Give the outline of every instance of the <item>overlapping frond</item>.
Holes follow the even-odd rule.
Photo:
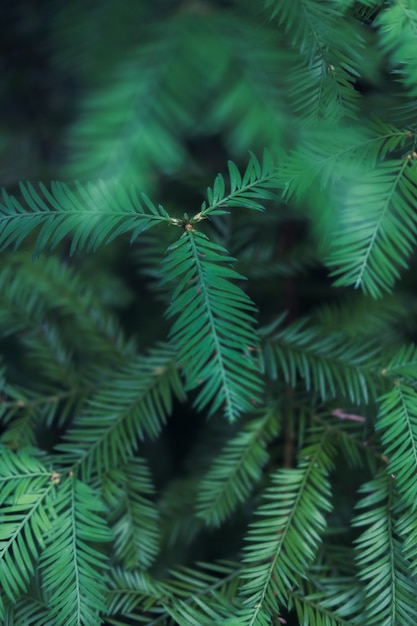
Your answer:
[[[109,312],[108,307],[98,286],[88,280],[86,274],[78,273],[69,264],[53,256],[47,257],[43,256],[34,263],[28,254],[20,253],[13,257],[4,272],[5,281],[2,285],[0,302],[10,293],[14,316],[27,314],[27,308],[30,307],[30,315],[38,319],[41,315],[44,320],[52,318],[59,323],[60,336],[65,342],[67,348],[93,357],[102,364],[124,362],[136,352],[135,341],[126,339],[120,325]],[[19,287],[27,295],[30,288],[32,294],[27,303],[23,299],[19,300]],[[66,329],[71,318],[71,332]],[[110,293],[114,300],[115,294]],[[100,277],[97,273],[97,283]]]
[[[241,576],[243,582],[241,590],[247,610],[242,622],[246,626],[263,626],[277,610],[277,605],[286,605],[288,601],[288,590],[298,586],[305,573],[307,567],[312,563],[321,540],[321,536],[326,526],[325,514],[331,510],[328,474],[331,467],[332,447],[326,439],[326,434],[322,433],[311,441],[309,446],[300,452],[297,469],[279,469],[272,474],[272,485],[267,490],[264,496],[264,502],[256,512],[258,519],[251,526],[247,536],[248,545],[245,550],[244,565]]]
[[[273,16],[277,18],[293,45],[299,50],[302,61],[299,66],[289,73],[290,90],[289,95],[298,119],[302,123],[310,125],[323,120],[333,123],[345,118],[357,118],[359,97],[354,88],[354,83],[364,65],[361,61],[361,52],[364,47],[364,40],[359,25],[348,18],[341,7],[334,3],[325,3],[315,0],[298,0],[289,3],[284,0],[266,0],[266,6],[272,6]]]
[[[202,233],[196,231],[189,224],[180,240],[169,248],[167,256],[163,262],[164,281],[176,282],[171,303],[167,311],[167,317],[177,317],[169,334],[178,354],[178,359],[186,378],[188,389],[200,388],[196,400],[196,406],[201,409],[210,405],[210,413],[223,408],[228,420],[233,421],[242,413],[251,410],[260,400],[262,389],[258,363],[253,355],[257,352],[258,341],[253,328],[255,307],[243,290],[233,282],[243,278],[230,266],[233,261],[224,248],[212,242]]]
[[[297,58],[297,54],[282,42],[281,33],[272,25],[255,20],[237,18],[237,14],[226,16],[225,12],[212,12],[210,21],[203,15],[196,33],[194,49],[198,49],[200,55],[193,61],[198,73],[203,74],[204,81],[201,85],[200,97],[208,104],[205,125],[208,133],[222,133],[224,143],[232,157],[240,157],[249,151],[267,148],[277,150],[287,136],[288,127],[293,123],[293,117],[286,98],[286,87],[283,77],[289,74]]]
[[[343,66],[336,67],[331,63],[327,63],[319,54],[312,61],[310,65],[300,64],[295,67],[288,78],[289,84],[289,96],[293,105],[293,110],[300,118],[305,127],[314,127],[324,120],[329,124],[337,124],[344,118],[356,119],[358,114],[358,95],[354,88],[352,76]]]
[[[161,222],[169,222],[170,218],[162,206],[156,206],[145,196],[140,197],[133,187],[126,189],[119,185],[107,185],[103,182],[83,185],[75,181],[73,189],[65,183],[52,182],[50,190],[41,182],[38,190],[30,183],[20,185],[22,202],[3,190],[0,206],[0,249],[12,246],[19,248],[28,235],[40,227],[33,253],[38,256],[44,249],[49,250],[57,246],[67,236],[72,236],[71,254],[84,248],[95,251],[99,245],[107,243],[124,233],[131,232],[131,241],[135,240],[140,233]]]
[[[55,490],[55,483],[51,480],[52,474],[39,459],[29,456],[23,452],[15,453],[2,446],[0,450],[0,584],[3,593],[14,602],[25,592],[34,572],[35,564],[44,545],[45,536],[50,530],[51,525],[50,508],[52,495]],[[4,608],[0,602],[0,619],[4,617]]]
[[[317,626],[352,626],[360,622],[364,606],[364,600],[359,583],[352,579],[335,577],[315,576],[313,584],[306,584],[300,589],[296,589],[289,592],[290,608],[294,607],[300,625]]]
[[[121,617],[107,617],[108,622],[117,626],[121,626],[133,623],[145,623],[149,626],[163,625],[168,620],[179,626],[225,626],[236,612],[236,598],[239,569],[238,565],[233,563],[224,563],[220,564],[202,564],[197,568],[179,568],[171,572],[171,577],[161,583],[141,572],[126,572],[119,570],[115,571],[112,578],[112,590],[110,594],[110,615],[117,614]]]
[[[40,561],[43,583],[49,594],[48,604],[55,626],[96,626],[102,622],[99,614],[106,609],[107,578],[106,576],[107,558],[104,552],[97,546],[111,540],[111,535],[103,517],[105,509],[96,492],[73,476],[69,476],[62,481],[57,491],[57,496],[53,503],[55,519],[48,535],[48,542]]]
[[[158,552],[159,544],[158,511],[151,498],[154,494],[154,488],[152,483],[149,469],[144,460],[138,457],[134,457],[124,466],[112,469],[105,475],[102,485],[103,497],[110,511],[110,524],[114,539],[114,556],[117,561],[123,563],[124,567],[130,569],[141,568],[146,569],[152,564]]]
[[[367,402],[377,393],[378,387],[375,372],[378,361],[379,347],[372,341],[356,343],[350,341],[348,346],[345,338],[341,333],[322,332],[319,327],[309,327],[304,319],[283,328],[278,328],[284,319],[282,316],[274,325],[261,329],[260,333],[262,340],[263,368],[267,375],[274,380],[281,378],[293,388],[300,382],[309,391],[313,389],[324,400],[337,397],[345,397],[355,403]]]
[[[316,127],[304,131],[298,147],[285,159],[279,172],[279,177],[287,196],[304,197],[319,185],[329,193],[334,186],[340,197],[340,183],[347,180],[348,187],[357,185],[357,179],[362,177],[371,169],[375,168],[380,161],[389,155],[399,157],[413,153],[415,136],[409,129],[400,127],[374,116],[366,126],[355,124],[349,127],[320,124]],[[335,201],[339,205],[341,200],[336,194]]]
[[[48,609],[45,604],[38,601],[28,596],[24,596],[15,603],[7,602],[5,613],[2,619],[2,626],[16,626],[22,624],[29,624],[32,626],[44,626],[51,623],[48,616]]]
[[[195,507],[199,489],[200,483],[198,476],[185,476],[177,479],[173,481],[164,489],[158,502],[158,508],[160,515],[161,539],[161,543],[163,547],[171,552],[181,546],[181,555],[183,555],[192,544],[203,528],[203,521],[195,516]]]
[[[386,54],[389,59],[391,67],[391,71],[398,74],[401,80],[410,91],[410,95],[415,96],[417,93],[417,62],[415,52],[415,43],[417,36],[417,7],[413,1],[405,0],[404,1],[393,3],[384,10],[380,12],[375,21],[375,25],[378,30],[378,42],[381,50]]]
[[[265,0],[265,7],[271,7],[272,14],[285,29],[293,41],[310,59],[318,53],[324,53],[329,50],[339,50],[344,48],[347,53],[345,41],[352,41],[352,36],[347,34],[354,32],[352,23],[344,17],[343,10],[333,3],[324,3],[317,0],[298,0],[290,4],[282,0]],[[354,55],[355,50],[349,52]],[[354,42],[358,45],[358,41]]]
[[[411,509],[415,510],[417,506],[417,486],[414,478],[417,473],[417,392],[408,384],[398,382],[393,385],[392,390],[381,398],[381,404],[376,428],[383,431],[381,437],[384,452],[388,459],[388,471],[395,477],[397,486],[402,499]]]
[[[174,350],[164,344],[153,349],[147,356],[139,357],[119,371],[113,373],[105,383],[89,400],[86,406],[65,435],[64,442],[57,447],[64,455],[64,462],[78,465],[83,476],[86,480],[93,474],[99,474],[127,461],[137,448],[139,440],[157,437],[171,410],[174,397],[184,400],[184,393],[177,369]]]
[[[212,465],[200,483],[197,501],[197,515],[203,518],[207,524],[218,526],[234,512],[238,505],[244,503],[255,485],[262,478],[262,470],[269,457],[266,446],[277,434],[279,427],[279,416],[274,408],[270,408],[264,416],[253,419],[231,439],[217,455]]]
[[[147,32],[145,44],[132,46],[127,56],[112,69],[111,76],[93,89],[84,101],[80,116],[69,133],[68,142],[72,157],[66,168],[66,175],[70,178],[116,180],[137,184],[143,189],[150,189],[155,170],[167,174],[175,173],[186,162],[187,154],[182,137],[190,126],[195,95],[192,86],[193,75],[191,62],[187,57],[188,23],[180,18],[171,20],[169,29],[162,22],[159,28],[154,28],[152,37]]]
[[[357,506],[359,510],[366,510],[358,514],[353,522],[354,526],[365,528],[357,541],[357,562],[359,569],[359,579],[364,582],[366,601],[361,620],[370,626],[390,626],[395,623],[410,626],[415,625],[415,601],[417,586],[411,575],[402,552],[402,547],[396,527],[396,501],[394,491],[393,477],[381,474],[360,489],[364,496]]]
[[[340,225],[333,238],[331,251],[327,261],[332,271],[332,276],[337,277],[335,282],[336,286],[354,286],[376,298],[384,292],[391,291],[400,274],[400,268],[406,268],[417,241],[417,222],[414,208],[417,198],[417,168],[414,163],[414,159],[410,154],[410,159],[384,161],[375,170],[363,175],[357,184],[353,184],[346,200]]]

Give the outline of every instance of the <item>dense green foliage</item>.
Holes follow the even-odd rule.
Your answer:
[[[249,0],[145,2],[76,0],[68,3],[43,3],[47,18],[48,71],[69,79],[77,90],[60,87],[69,99],[64,116],[33,126],[7,122],[5,93],[15,94],[19,83],[11,69],[2,80],[1,176],[4,187],[0,204],[0,501],[0,622],[9,626],[80,626],[146,624],[150,626],[415,626],[417,611],[417,364],[416,282],[412,272],[417,240],[417,0],[266,0],[255,9]],[[61,147],[51,160],[35,153],[39,139]]]

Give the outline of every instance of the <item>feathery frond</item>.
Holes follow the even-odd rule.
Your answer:
[[[265,207],[261,200],[272,200],[277,198],[277,191],[278,187],[276,166],[269,152],[264,151],[262,163],[252,153],[243,177],[232,160],[228,162],[230,185],[230,193],[226,192],[225,180],[221,173],[217,175],[213,187],[207,189],[207,201],[202,202],[199,218],[207,217],[227,213],[226,208],[231,207],[247,208],[258,211],[263,211]]]
[[[130,232],[132,242],[144,231],[159,223],[170,222],[169,216],[162,206],[157,207],[143,194],[141,199],[133,187],[128,190],[118,185],[107,185],[103,182],[85,185],[76,182],[74,190],[64,183],[52,182],[50,191],[43,183],[39,184],[40,194],[32,184],[19,185],[25,206],[20,201],[3,190],[3,202],[0,206],[0,250],[13,245],[16,250],[34,230],[40,227],[33,254],[38,256],[44,249],[49,250],[54,248],[68,236],[72,235],[71,254],[84,248],[88,251],[95,250],[101,245],[108,243],[122,234]]]
[[[304,585],[303,588],[290,591],[290,607],[294,606],[300,626],[353,626],[361,621],[364,604],[364,599],[357,581],[350,579],[333,576],[331,578],[317,577],[312,585]]]
[[[405,383],[397,382],[393,386],[391,391],[382,397],[376,428],[382,431],[382,444],[384,452],[388,459],[388,470],[395,478],[401,498],[413,511],[417,506],[417,486],[414,478],[417,472],[417,391]]]
[[[146,569],[152,564],[158,552],[159,544],[158,512],[151,498],[154,492],[149,469],[143,459],[135,457],[129,460],[127,464],[119,468],[113,468],[105,475],[102,485],[103,498],[111,512],[110,517],[110,526],[114,536],[114,555],[116,560],[121,562],[128,569],[142,568]]]
[[[233,261],[224,248],[212,242],[202,233],[198,232],[190,225],[185,231],[180,240],[169,248],[167,257],[163,262],[164,282],[171,281],[176,284],[167,313],[167,317],[177,316],[169,334],[178,354],[178,360],[184,372],[189,390],[203,386],[199,391],[195,404],[200,410],[210,404],[210,414],[223,407],[228,420],[233,421],[242,413],[251,410],[261,398],[262,387],[257,360],[251,355],[256,354],[258,342],[253,328],[255,307],[247,295],[232,281],[244,278],[229,266]]]
[[[71,463],[80,468],[81,474],[85,480],[95,474],[99,474],[127,461],[137,448],[139,439],[156,438],[171,411],[174,397],[184,400],[184,394],[175,362],[175,353],[168,347],[163,345],[154,349],[146,356],[139,357],[131,363],[113,374],[91,398],[81,414],[77,416],[72,426],[65,435],[65,443],[59,445],[58,450],[63,453],[62,459],[66,464]]]
[[[378,297],[384,292],[391,291],[400,274],[400,268],[406,268],[417,241],[417,222],[414,208],[417,198],[417,168],[414,163],[414,157],[409,155],[402,160],[392,160],[381,163],[376,169],[363,175],[357,184],[353,184],[346,200],[340,225],[333,238],[331,251],[327,261],[332,271],[332,276],[337,277],[334,285],[360,287],[374,298]]]
[[[107,565],[107,557],[96,545],[111,541],[111,535],[103,518],[105,509],[96,492],[73,476],[63,479],[58,488],[54,506],[55,519],[48,536],[48,544],[41,557],[40,564],[44,586],[49,593],[48,604],[56,626],[95,626],[101,623],[100,612],[106,609],[107,578],[105,572]]]
[[[279,427],[279,414],[271,407],[265,415],[251,420],[237,435],[233,436],[216,457],[214,462],[200,483],[197,501],[197,515],[205,520],[206,524],[218,526],[233,513],[239,504],[245,502],[254,486],[260,479],[262,475],[262,469],[268,459],[267,445],[277,434]]]
[[[116,589],[111,592],[110,613],[122,613],[127,619],[153,626],[162,625],[170,618],[179,626],[222,626],[229,623],[227,619],[235,614],[235,599],[237,588],[239,569],[237,564],[221,563],[223,564],[201,564],[198,568],[179,568],[171,572],[170,578],[161,582],[150,579],[147,575],[140,572],[115,572],[112,584],[120,587],[120,592]],[[132,622],[119,619],[108,618],[109,623],[121,626]]]
[[[327,477],[332,464],[330,456],[333,452],[332,447],[327,439],[325,433],[311,439],[310,445],[300,452],[297,469],[279,469],[272,474],[272,485],[267,490],[264,496],[265,501],[255,513],[261,518],[251,525],[247,538],[249,544],[245,549],[244,566],[241,576],[243,582],[241,590],[248,611],[242,623],[246,626],[262,626],[268,615],[272,616],[277,611],[277,604],[286,606],[288,590],[298,587],[307,567],[312,563],[326,525],[325,514],[330,511],[330,485]]]
[[[407,0],[387,6],[385,10],[380,12],[375,22],[378,32],[378,40],[381,50],[388,56],[392,68],[391,71],[399,75],[400,79],[410,91],[414,98],[417,93],[416,83],[417,81],[417,63],[415,53],[415,42],[417,35],[417,9],[414,3]]]
[[[21,452],[15,453],[2,446],[0,451],[0,582],[2,590],[7,597],[14,602],[25,592],[29,583],[41,550],[45,544],[45,535],[50,532],[51,522],[50,513],[51,497],[56,488],[52,476],[52,472],[47,470],[40,460]],[[0,618],[4,618],[4,608],[0,603]]]
[[[378,361],[379,347],[373,342],[363,342],[356,344],[350,341],[347,347],[345,337],[339,333],[322,332],[318,327],[308,327],[306,320],[301,320],[289,326],[279,329],[285,317],[281,316],[275,323],[260,330],[263,350],[263,369],[273,381],[282,377],[286,384],[295,387],[300,381],[307,391],[314,389],[320,396],[323,401],[340,396],[345,397],[355,403],[367,402],[377,391],[378,387],[375,372]]]
[[[415,623],[415,607],[416,585],[415,580],[411,578],[402,550],[401,543],[397,535],[395,514],[396,504],[393,480],[390,476],[381,474],[360,489],[364,496],[356,507],[365,511],[357,515],[353,522],[354,526],[365,527],[356,543],[359,578],[365,585],[366,602],[361,620],[370,626],[389,626],[396,624],[411,626]]]

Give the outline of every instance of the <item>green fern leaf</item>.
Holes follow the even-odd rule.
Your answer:
[[[111,381],[106,379],[102,388],[93,395],[81,415],[77,416],[72,427],[65,435],[65,442],[56,448],[64,454],[63,462],[77,465],[80,469],[82,477],[86,480],[94,474],[100,474],[128,460],[137,448],[138,440],[146,437],[155,438],[159,433],[171,409],[174,396],[184,400],[184,394],[174,358],[175,354],[169,347],[162,345],[152,350],[147,357],[139,357],[119,371],[111,374]]]
[[[417,472],[417,393],[412,387],[403,383],[396,383],[390,392],[382,397],[376,428],[382,431],[382,442],[384,453],[389,458],[388,471],[395,477],[399,492],[403,501],[414,511],[417,506],[417,485],[414,477]]]
[[[150,498],[154,493],[149,470],[143,459],[135,457],[129,460],[128,464],[120,468],[113,468],[105,476],[102,486],[103,497],[111,512],[110,519],[110,524],[114,537],[114,555],[117,560],[123,563],[126,568],[131,569],[139,568],[146,569],[152,564],[158,552],[159,544],[158,511]]]
[[[290,608],[295,607],[299,624],[311,626],[353,626],[360,622],[364,608],[364,603],[360,588],[357,582],[350,579],[334,577],[327,579],[323,577],[315,578],[313,585],[305,585],[305,588],[297,589],[290,592]]]
[[[95,491],[74,477],[68,477],[59,486],[57,497],[54,503],[55,520],[49,536],[48,544],[42,555],[40,565],[44,585],[49,594],[48,605],[56,626],[96,626],[101,623],[100,612],[104,612],[106,608],[107,578],[105,572],[107,565],[106,556],[93,545],[110,541],[111,535],[103,518],[104,508]]]
[[[225,249],[213,243],[203,234],[196,231],[191,225],[178,242],[171,246],[163,263],[164,281],[178,281],[167,313],[168,317],[177,316],[169,335],[178,352],[178,360],[185,374],[188,390],[204,385],[199,391],[195,404],[201,410],[211,403],[210,414],[223,407],[229,421],[234,421],[241,413],[251,410],[261,398],[262,388],[258,365],[252,354],[257,351],[257,340],[253,327],[253,314],[256,308],[246,294],[231,281],[243,278],[229,266],[233,260]]]
[[[265,207],[261,200],[272,200],[277,198],[277,191],[278,187],[276,166],[269,152],[264,151],[262,164],[252,153],[243,178],[237,167],[232,161],[228,162],[230,185],[230,192],[226,194],[226,187],[224,177],[219,173],[215,179],[213,187],[207,189],[207,201],[202,202],[201,212],[198,216],[198,220],[208,216],[221,215],[227,213],[226,207],[236,207],[247,208],[258,211],[263,211]]]
[[[417,167],[406,159],[383,162],[377,169],[365,175],[357,185],[353,185],[345,206],[341,224],[333,239],[332,250],[328,258],[328,263],[332,270],[332,276],[338,277],[334,285],[360,287],[376,299],[385,291],[392,291],[395,281],[399,276],[399,267],[407,267],[407,261],[415,246],[417,238],[417,223],[413,207],[417,199]]]
[[[272,476],[272,485],[267,490],[264,497],[265,501],[255,513],[261,518],[252,524],[247,537],[249,544],[245,550],[244,567],[241,574],[243,584],[241,590],[245,605],[250,609],[242,623],[246,626],[260,626],[266,623],[266,615],[272,616],[276,613],[279,605],[288,605],[288,591],[297,586],[304,575],[306,568],[313,562],[320,540],[320,536],[326,527],[325,513],[331,509],[330,500],[330,486],[327,477],[331,464],[332,447],[326,439],[326,433],[313,439],[310,445],[300,452],[298,469],[279,469]]]
[[[410,93],[415,96],[417,92],[416,86],[417,76],[417,63],[415,53],[415,42],[417,35],[417,9],[414,3],[407,1],[392,4],[383,11],[381,11],[375,21],[375,25],[378,29],[378,36],[380,48],[387,55],[391,62],[392,68],[392,72],[398,74],[402,82],[410,89]]]
[[[108,617],[108,622],[117,626],[126,625],[133,622],[145,623],[149,626],[157,626],[167,622],[182,626],[224,626],[235,612],[234,598],[236,594],[239,569],[237,565],[225,563],[213,565],[201,564],[198,570],[184,567],[171,572],[170,578],[161,582],[151,579],[148,574],[141,572],[129,572],[118,570],[113,571],[110,607],[109,613],[123,615],[126,619]]]
[[[308,327],[305,319],[301,320],[287,327],[278,329],[286,316],[281,316],[274,324],[260,330],[263,350],[263,369],[272,380],[283,378],[286,384],[296,387],[300,379],[307,391],[314,389],[324,401],[338,396],[345,397],[355,403],[368,402],[376,393],[378,388],[376,377],[379,350],[374,342],[363,342],[356,344],[351,341],[347,344],[345,337],[340,333],[321,332],[320,328]]]
[[[50,510],[51,498],[56,486],[51,480],[52,473],[45,468],[41,461],[22,452],[16,454],[1,446],[0,451],[0,584],[4,594],[14,602],[25,592],[34,572],[35,564],[44,545],[44,539],[51,526]],[[0,605],[0,616],[4,616],[4,607]]]
[[[391,626],[395,624],[410,626],[415,625],[415,607],[416,587],[415,580],[411,578],[406,562],[403,556],[401,544],[397,537],[395,518],[395,501],[392,477],[380,475],[360,489],[365,495],[357,505],[359,509],[367,509],[353,520],[353,525],[366,528],[357,541],[357,561],[359,568],[359,579],[365,583],[366,604],[361,620],[369,626]]]
[[[202,518],[210,525],[218,526],[234,512],[238,505],[246,501],[254,485],[261,479],[263,467],[268,460],[267,445],[277,434],[278,428],[278,415],[272,407],[264,416],[250,421],[237,435],[233,436],[223,449],[217,455],[211,467],[200,483],[197,501],[197,515]]]
[[[156,207],[146,196],[142,196],[142,201],[132,187],[128,193],[123,187],[115,185],[107,186],[102,182],[85,186],[75,182],[75,190],[71,190],[67,184],[52,182],[50,192],[43,183],[39,185],[41,194],[29,183],[19,186],[27,209],[15,198],[3,190],[3,204],[0,204],[0,250],[13,245],[15,250],[20,247],[25,238],[37,228],[41,226],[33,254],[38,255],[45,249],[51,249],[58,245],[67,235],[72,235],[71,254],[82,249],[95,250],[103,243],[108,243],[121,234],[131,232],[131,241],[135,240],[140,233],[159,223],[171,221],[168,214],[161,206]]]

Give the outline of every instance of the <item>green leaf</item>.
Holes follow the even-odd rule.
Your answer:
[[[263,626],[267,615],[271,616],[277,613],[279,606],[286,606],[288,599],[288,590],[298,586],[308,567],[313,562],[326,525],[325,514],[331,510],[330,497],[330,485],[327,477],[332,464],[330,456],[334,453],[325,433],[321,433],[312,439],[310,445],[300,452],[297,469],[278,469],[271,475],[272,485],[265,491],[263,504],[256,511],[257,520],[251,525],[246,539],[249,545],[245,547],[244,567],[241,574],[242,583],[241,592],[245,604],[249,609],[243,622],[245,626]]]
[[[140,233],[159,223],[171,221],[168,214],[161,206],[156,207],[147,198],[143,198],[146,209],[133,186],[128,190],[118,185],[107,185],[103,182],[85,185],[76,182],[74,190],[64,183],[52,182],[50,191],[41,183],[40,194],[32,184],[21,184],[20,188],[26,207],[3,189],[3,204],[0,204],[0,250],[13,245],[15,250],[21,246],[23,242],[36,228],[40,227],[34,251],[35,257],[43,251],[53,249],[68,236],[72,236],[71,254],[84,248],[88,251],[95,250],[101,245],[108,243],[121,234],[131,232],[131,241],[135,240]]]
[[[357,527],[364,527],[363,532],[356,542],[359,578],[365,586],[366,602],[362,618],[363,622],[370,626],[389,626],[396,624],[411,626],[415,625],[415,599],[417,590],[415,580],[411,578],[396,531],[396,503],[392,477],[381,474],[360,489],[365,495],[356,507],[365,511],[356,516],[352,523]]]
[[[74,477],[64,479],[59,487],[57,498],[54,504],[56,515],[49,537],[48,544],[42,555],[40,566],[45,587],[49,594],[48,605],[56,626],[96,626],[102,623],[100,615],[106,608],[106,597],[108,582],[106,573],[107,557],[96,545],[111,541],[111,535],[103,518],[105,509],[94,490]]]
[[[49,533],[52,522],[51,515],[52,496],[55,491],[55,485],[52,476],[52,472],[47,470],[40,460],[23,452],[15,453],[4,447],[0,447],[0,585],[5,595],[14,602],[25,592],[35,569],[35,564],[45,543],[45,535]],[[4,615],[3,610],[0,602],[0,615]]]
[[[268,460],[269,455],[266,449],[269,442],[278,435],[279,417],[276,410],[271,407],[264,416],[252,420],[234,436],[230,440],[218,453],[212,465],[200,483],[197,501],[197,515],[202,518],[210,525],[218,526],[233,513],[239,505],[245,503],[255,484],[261,480],[263,467]]]
[[[349,340],[340,332],[332,332],[308,325],[307,320],[300,320],[284,328],[280,328],[285,318],[281,316],[271,326],[260,329],[260,335],[262,339],[263,369],[272,380],[282,379],[293,388],[301,384],[308,391],[314,391],[324,401],[337,397],[344,397],[355,403],[367,403],[377,393],[378,387],[377,374],[379,362],[378,358],[380,350],[375,341],[366,341],[356,342]]]
[[[262,386],[257,361],[253,356],[257,351],[258,342],[253,328],[255,307],[247,295],[233,282],[243,278],[230,267],[233,260],[224,248],[212,242],[203,234],[196,231],[190,226],[178,242],[169,247],[167,257],[163,262],[164,282],[169,281],[176,283],[167,315],[176,319],[171,329],[170,337],[178,352],[178,360],[185,374],[188,390],[200,387],[195,403],[199,410],[210,404],[210,414],[222,408],[230,421],[234,421],[241,413],[251,410],[261,400]]]
[[[397,382],[389,393],[385,394],[380,400],[380,408],[376,428],[382,431],[382,442],[384,453],[388,459],[388,470],[395,478],[402,500],[415,512],[417,505],[417,485],[414,477],[417,472],[417,392],[407,384]]]
[[[82,413],[76,417],[73,424],[64,437],[64,443],[56,447],[62,452],[64,462],[76,464],[80,469],[82,477],[87,480],[94,474],[100,474],[128,460],[137,448],[139,440],[147,438],[156,438],[171,411],[174,397],[184,400],[184,393],[175,362],[175,354],[171,348],[164,345],[155,348],[146,356],[138,357],[126,366],[111,374],[111,379],[106,379],[102,388],[92,395]]]
[[[408,260],[415,247],[417,239],[417,222],[414,207],[417,200],[417,167],[407,157],[401,160],[392,160],[382,163],[374,170],[363,175],[357,184],[352,184],[344,207],[340,226],[334,234],[331,253],[326,261],[332,270],[332,276],[337,277],[334,285],[360,287],[374,298],[378,297],[384,292],[391,292],[400,274],[400,268],[408,268]]]
[[[233,161],[228,162],[230,182],[230,192],[226,193],[225,181],[222,175],[218,174],[215,180],[213,188],[207,188],[207,202],[202,202],[200,218],[227,213],[226,207],[236,207],[247,208],[258,211],[264,211],[264,200],[272,200],[278,198],[278,191],[277,170],[270,153],[265,150],[262,163],[252,153],[243,178]]]
[[[151,498],[154,494],[154,488],[152,483],[149,469],[143,459],[135,457],[122,467],[118,468],[113,468],[105,475],[102,485],[103,497],[111,512],[110,517],[110,524],[114,537],[114,557],[127,568],[134,569],[139,567],[145,569],[149,567],[155,559],[159,548],[159,516],[156,507]]]

